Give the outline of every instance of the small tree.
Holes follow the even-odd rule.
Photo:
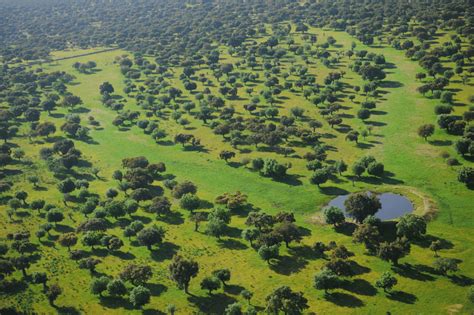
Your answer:
[[[220,280],[222,282],[223,286],[226,286],[226,282],[230,280],[231,276],[231,273],[229,269],[220,269],[213,271],[211,274]]]
[[[107,285],[107,291],[110,296],[115,296],[115,297],[124,295],[127,293],[127,289],[124,283],[121,279],[113,279],[115,280],[111,280]]]
[[[36,284],[42,284],[43,286],[43,291],[45,291],[46,293],[47,288],[47,284],[48,278],[46,273],[42,272],[36,272],[32,273],[32,282]]]
[[[246,300],[247,300],[248,304],[250,304],[250,301],[253,296],[253,293],[250,291],[245,289],[241,291],[240,295]]]
[[[62,212],[60,210],[56,209],[51,209],[53,210],[48,211],[47,216],[46,214],[47,221],[51,223],[55,223],[55,226],[57,226],[57,223],[62,221],[64,220],[64,216]]]
[[[24,277],[26,278],[27,276],[26,270],[30,268],[31,264],[29,257],[22,255],[21,256],[15,257],[11,260],[15,269],[23,271],[22,272]]]
[[[302,235],[299,228],[293,223],[287,221],[283,221],[283,222],[274,228],[273,233],[274,233],[280,237],[285,243],[286,247],[289,248],[289,243],[293,241],[297,242],[299,243],[302,239]]]
[[[347,171],[348,166],[347,165],[343,160],[340,160],[335,163],[335,168],[339,175],[342,175],[343,172]]]
[[[423,217],[412,214],[407,214],[402,217],[396,225],[397,229],[397,236],[403,236],[410,240],[414,240],[419,239],[426,233],[426,222]]]
[[[206,290],[208,290],[208,294],[212,294],[212,291],[215,290],[219,289],[221,287],[221,283],[219,279],[218,278],[214,276],[209,276],[211,277],[206,277],[201,281],[200,285],[201,289]]]
[[[278,314],[281,312],[284,314],[301,314],[304,310],[308,308],[308,300],[304,297],[302,292],[294,292],[287,286],[283,286],[276,289],[270,294],[265,298],[266,302],[266,311],[270,314]]]
[[[195,213],[191,213],[189,218],[190,220],[190,221],[194,222],[195,226],[194,231],[197,232],[199,228],[200,223],[206,220],[206,216],[204,213],[200,212],[193,212]]]
[[[103,276],[104,277],[96,278],[94,279],[91,284],[91,291],[92,293],[100,296],[101,297],[102,297],[102,293],[107,290],[107,287],[110,281],[111,280],[107,277]]]
[[[228,160],[234,158],[236,154],[234,154],[236,153],[231,151],[225,150],[224,150],[219,153],[219,158],[225,161],[227,164]]]
[[[150,290],[142,286],[137,286],[131,290],[129,298],[130,303],[132,303],[136,308],[140,308],[144,305],[150,302],[151,293]]]
[[[128,281],[134,285],[142,285],[146,283],[153,275],[153,273],[151,267],[146,265],[141,265],[131,264],[127,266],[126,266],[120,274],[120,278],[124,281]]]
[[[310,179],[311,184],[314,184],[318,186],[319,189],[320,187],[320,185],[325,183],[327,182],[329,178],[329,174],[327,170],[325,169],[318,169],[320,170],[315,170]]]
[[[68,248],[68,251],[70,251],[70,247],[76,245],[78,240],[78,239],[75,233],[71,232],[70,233],[66,233],[61,235],[59,238],[59,243],[63,246]]]
[[[457,260],[450,258],[437,258],[434,263],[434,265],[435,269],[444,275],[447,275],[449,271],[450,272],[454,272],[458,270],[458,264]]]
[[[199,198],[195,195],[190,193],[186,193],[188,194],[183,195],[180,200],[180,206],[181,208],[189,211],[192,212],[200,207],[201,202]]]
[[[279,257],[279,247],[278,245],[266,246],[268,245],[263,245],[259,248],[258,252],[259,256],[269,264],[270,264],[271,260]]]
[[[253,241],[257,239],[260,234],[261,234],[259,230],[254,228],[247,228],[249,229],[244,229],[242,232],[242,238],[249,242],[252,247],[253,245]]]
[[[38,185],[40,181],[40,178],[38,176],[34,175],[30,176],[28,176],[28,180],[32,185],[33,183],[33,185],[35,189],[38,188]]]
[[[157,244],[161,244],[163,240],[165,234],[165,230],[161,227],[155,226],[147,228],[146,228],[142,230],[138,233],[137,238],[140,244],[147,247],[147,249],[151,251],[152,250],[152,246]]]
[[[371,253],[375,253],[380,240],[380,235],[377,226],[370,224],[365,223],[358,226],[353,233],[353,242],[358,243],[363,243],[370,254]]]
[[[325,208],[324,211],[324,218],[327,224],[332,224],[336,227],[345,222],[345,217],[343,211],[337,207],[331,206],[332,207]]]
[[[440,257],[439,256],[437,252],[441,249],[442,249],[442,244],[440,240],[434,240],[436,241],[432,241],[429,248],[434,252],[434,256],[436,257]]]
[[[410,250],[410,243],[405,239],[397,239],[396,241],[389,243],[385,242],[380,244],[378,251],[378,255],[381,259],[392,262],[393,265],[398,265],[399,259],[409,254]]]
[[[91,257],[87,257],[89,258],[84,258],[79,261],[79,268],[82,269],[87,269],[92,273],[96,272],[95,271],[96,266],[100,263],[101,263],[101,260]]]
[[[474,183],[474,168],[472,167],[462,167],[458,172],[458,181],[467,185],[468,186],[473,185]]]
[[[167,313],[171,315],[174,315],[177,310],[177,307],[173,304],[168,304],[166,308]]]
[[[432,124],[427,124],[420,126],[418,129],[418,135],[426,140],[427,140],[427,138],[433,135],[435,130],[435,126]]]
[[[57,298],[62,294],[62,290],[60,286],[57,284],[52,284],[48,289],[46,293],[46,295],[49,301],[50,305],[54,306],[54,303]]]
[[[468,291],[467,297],[468,295],[468,300],[472,303],[474,303],[474,286],[471,285]]]
[[[386,292],[390,291],[397,283],[398,282],[396,278],[389,272],[384,272],[378,280],[376,281],[375,286],[379,288],[381,288]]]
[[[211,218],[208,222],[205,233],[212,236],[216,237],[219,239],[224,234],[227,227],[227,226],[226,222],[218,218]]]
[[[338,276],[332,271],[328,269],[324,268],[314,276],[314,287],[319,290],[324,290],[325,294],[327,294],[329,289],[334,289],[340,286],[342,282]]]

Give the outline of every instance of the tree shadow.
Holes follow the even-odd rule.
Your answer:
[[[380,227],[379,229],[382,240],[387,242],[391,242],[395,241],[398,236],[397,235],[396,230],[396,226],[397,222],[393,221],[384,221],[380,222]]]
[[[452,141],[450,140],[431,140],[427,142],[430,144],[436,146],[450,146],[452,145]]]
[[[133,310],[134,306],[125,298],[116,297],[104,296],[99,299],[99,304],[107,308],[114,309],[125,308],[123,309],[129,310]]]
[[[91,252],[94,256],[103,257],[104,257],[108,256],[109,252],[107,249],[99,248],[94,248]]]
[[[392,270],[401,276],[415,280],[422,281],[434,281],[435,279],[434,277],[429,274],[424,273],[422,272],[414,266],[408,263],[407,263],[400,265],[396,266],[392,266]]]
[[[165,315],[167,314],[159,310],[153,309],[143,309],[142,312],[143,315]]]
[[[224,286],[224,291],[229,294],[234,295],[239,295],[245,288],[239,285],[228,285]]]
[[[232,238],[240,238],[242,234],[242,229],[235,227],[229,226],[226,228],[225,235]]]
[[[344,235],[348,236],[352,236],[357,226],[355,223],[349,222],[344,222],[344,223],[334,228],[337,233],[345,234]]]
[[[454,245],[451,241],[431,235],[427,234],[423,238],[419,239],[413,241],[413,243],[419,246],[424,248],[428,248],[431,244],[431,243],[435,241],[439,241],[440,243],[441,248],[439,249],[451,249],[455,246]]]
[[[288,252],[294,256],[302,258],[309,260],[312,260],[317,259],[322,257],[314,250],[309,246],[307,245],[301,245],[303,246],[292,247],[288,249]]]
[[[167,287],[166,286],[162,284],[152,283],[148,283],[144,286],[149,289],[152,296],[158,296],[167,291]]]
[[[341,287],[342,288],[353,293],[360,295],[372,296],[376,295],[377,291],[375,287],[367,281],[363,279],[355,279],[351,281],[344,281]]]
[[[175,211],[169,213],[164,216],[158,216],[157,219],[158,220],[171,225],[180,225],[184,223],[184,219],[182,213]]]
[[[470,277],[463,275],[452,275],[447,277],[455,284],[459,286],[465,287],[466,286],[472,286],[474,283],[474,279]]]
[[[326,195],[334,196],[345,195],[349,193],[347,190],[337,187],[328,186],[324,186],[319,188],[320,192]]]
[[[78,315],[82,313],[75,307],[73,306],[62,306],[60,307],[56,307],[58,314],[71,315]]]
[[[414,295],[413,294],[401,291],[393,291],[388,294],[387,293],[387,298],[388,298],[395,301],[401,302],[407,304],[413,304],[417,301],[417,297]]]
[[[131,260],[135,259],[136,256],[133,254],[129,252],[118,251],[114,251],[110,253],[112,254],[111,255],[119,258],[123,260]]]
[[[248,248],[249,247],[245,244],[235,239],[230,238],[228,239],[222,239],[218,240],[218,243],[220,247],[232,250],[244,250]]]
[[[214,207],[214,204],[213,203],[206,200],[201,199],[200,202],[199,208],[202,209],[210,209]]]
[[[404,84],[400,82],[396,81],[385,80],[380,83],[380,87],[383,88],[400,88],[404,86]]]
[[[308,263],[306,260],[300,257],[290,256],[285,256],[287,255],[283,256],[280,256],[277,261],[277,263],[271,264],[269,265],[272,270],[279,274],[286,275],[290,275],[298,272],[304,268]]]
[[[147,224],[151,222],[152,220],[148,217],[138,215],[134,215],[132,216],[133,220],[138,220],[142,222],[143,224]]]
[[[224,314],[225,309],[228,305],[233,303],[237,301],[236,299],[223,293],[218,293],[213,295],[205,296],[198,296],[192,295],[188,297],[188,301],[192,304],[196,306],[200,311],[206,314]]]
[[[75,229],[67,225],[59,224],[57,224],[54,228],[55,231],[61,233],[67,233],[74,232],[75,230]]]
[[[26,281],[13,279],[14,280],[2,280],[0,283],[0,291],[4,294],[10,295],[14,295],[24,291],[28,288],[28,284],[25,282]]]
[[[233,168],[238,168],[242,166],[242,163],[236,162],[228,162],[227,165]]]
[[[197,145],[193,146],[185,146],[183,149],[183,151],[188,152],[193,152],[193,151],[201,153],[209,153],[209,149],[206,148],[202,145]]]
[[[352,273],[354,276],[363,274],[368,273],[372,270],[371,269],[365,266],[363,266],[354,261],[350,260],[346,261],[349,263]]]
[[[302,181],[298,179],[302,176],[301,175],[297,175],[295,174],[293,175],[287,175],[281,178],[273,178],[273,181],[277,182],[282,183],[293,186],[298,186],[302,185]]]
[[[326,300],[331,302],[339,306],[353,308],[360,307],[364,306],[364,305],[363,301],[356,297],[352,295],[345,293],[337,292],[333,292],[325,295]]]
[[[356,146],[361,149],[366,150],[374,147],[374,145],[370,143],[368,143],[358,142]]]
[[[169,242],[163,242],[165,243],[161,244],[159,250],[155,250],[151,252],[151,258],[156,261],[158,262],[162,262],[162,261],[171,259],[178,251],[181,247],[177,245]]]

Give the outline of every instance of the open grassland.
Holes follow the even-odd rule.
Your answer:
[[[100,122],[100,128],[93,129],[90,134],[92,140],[87,142],[75,141],[85,158],[100,170],[100,178],[91,182],[90,191],[102,195],[117,184],[111,178],[113,171],[120,168],[123,157],[145,156],[152,162],[165,162],[168,174],[174,175],[178,181],[190,180],[198,185],[198,197],[211,203],[218,194],[240,191],[248,195],[249,202],[256,208],[272,214],[282,211],[294,211],[298,224],[304,228],[307,234],[301,243],[281,250],[279,262],[270,267],[239,236],[245,225],[245,214],[233,216],[229,235],[218,240],[194,231],[194,224],[187,219],[188,213],[174,204],[175,215],[166,222],[157,222],[155,217],[140,210],[136,216],[148,224],[153,222],[166,227],[167,233],[164,244],[152,253],[126,239],[120,255],[109,255],[99,248],[91,252],[103,261],[97,268],[99,274],[117,275],[130,261],[146,263],[153,267],[154,275],[148,286],[154,296],[143,312],[163,309],[171,301],[177,306],[179,314],[190,314],[194,309],[208,313],[221,313],[226,305],[241,298],[238,294],[243,287],[256,293],[251,304],[262,307],[269,291],[284,283],[291,283],[292,289],[303,292],[308,299],[311,311],[327,314],[379,314],[389,310],[392,314],[472,313],[473,307],[465,303],[466,287],[462,285],[464,279],[474,277],[472,228],[473,192],[456,181],[456,168],[447,167],[440,155],[443,150],[462,160],[451,146],[454,137],[438,130],[428,143],[417,135],[417,128],[422,124],[435,122],[433,108],[438,101],[423,97],[415,90],[420,84],[414,77],[421,69],[400,52],[381,43],[374,48],[357,42],[357,48],[383,54],[390,64],[375,114],[365,124],[356,118],[360,102],[365,99],[365,95],[357,95],[354,103],[344,99],[344,121],[357,130],[372,125],[372,134],[358,145],[345,140],[345,134],[338,132],[325,123],[321,130],[326,144],[334,148],[329,154],[328,160],[344,159],[349,165],[362,156],[370,154],[382,161],[391,176],[380,179],[364,178],[354,183],[346,176],[327,183],[320,189],[309,183],[305,160],[262,150],[258,151],[249,146],[240,146],[233,163],[228,164],[218,158],[219,151],[233,148],[192,116],[185,115],[191,122],[186,131],[201,139],[204,151],[189,151],[171,143],[158,144],[137,127],[121,130],[112,124],[117,113],[102,106],[98,86],[107,80],[126,101],[126,109],[141,110],[132,98],[123,93],[124,79],[114,59],[128,52],[120,50],[64,60],[42,65],[44,71],[67,71],[77,77],[67,89],[82,98],[84,105],[78,112],[85,122],[90,115]],[[426,202],[438,210],[436,218],[428,224],[428,234],[449,241],[453,246],[440,252],[443,256],[461,259],[460,271],[450,278],[435,274],[432,269],[433,254],[425,244],[413,245],[411,254],[402,261],[406,265],[398,274],[397,293],[389,298],[381,291],[377,292],[372,285],[391,265],[375,257],[366,255],[362,245],[352,243],[350,235],[335,232],[332,227],[320,224],[314,219],[322,207],[336,195],[370,189],[402,192],[411,197],[421,213]],[[41,242],[42,260],[30,270],[43,268],[63,284],[64,294],[57,300],[58,310],[67,313],[75,309],[90,314],[122,312],[141,314],[127,302],[107,297],[99,299],[91,294],[89,288],[91,276],[87,271],[77,269],[75,262],[67,258],[67,249],[53,244],[59,232],[69,231],[83,220],[83,215],[75,212],[73,207],[64,208],[71,215],[58,225],[49,240]],[[314,258],[309,247],[316,241],[328,242],[333,240],[353,251],[358,274],[328,300],[311,286],[313,277],[326,261]],[[41,161],[38,166],[26,168],[24,173],[16,177],[16,187],[27,189],[31,199],[42,197],[56,204],[62,197],[55,188],[57,181]],[[191,281],[190,296],[179,290],[168,278],[167,267],[173,255],[178,252],[194,258],[200,265],[200,275]],[[275,157],[292,164],[288,181],[277,181],[262,177],[238,162],[245,158],[259,157]],[[1,296],[0,304],[16,303],[28,311],[48,314],[53,310],[39,292],[41,286],[31,286],[19,295]],[[305,116],[324,121],[313,104],[300,93],[285,91],[278,98],[277,106],[282,114],[289,115],[289,108],[296,105],[305,109]],[[362,79],[346,67],[351,61],[345,55],[334,69],[329,69],[319,63],[309,64],[310,70],[321,84],[328,73],[335,70],[347,71],[343,81],[347,86],[344,92],[354,93],[350,86],[362,85]],[[224,265],[232,271],[232,278],[227,287],[210,296],[199,288],[200,279]],[[13,222],[1,211],[0,237],[21,227],[34,233],[40,220],[36,215],[23,217]],[[347,50],[354,39],[345,33],[311,28],[321,42],[332,35],[338,42],[331,50]],[[20,144],[29,159],[37,160],[40,148],[52,145],[23,137]],[[91,74],[76,73],[72,68],[73,62],[86,62],[95,61],[99,70]],[[450,88],[459,89],[459,102],[465,102],[472,91],[472,86],[454,82]],[[229,101],[240,115],[248,116],[243,107],[249,100],[242,90],[237,100]],[[171,136],[182,131],[183,127],[170,120],[158,122]],[[60,125],[67,110],[62,108],[49,117],[45,115],[41,119]],[[40,176],[42,189],[37,191],[25,180],[31,173]],[[171,84],[185,91],[178,77],[183,69],[175,68]],[[108,233],[122,236],[123,222],[119,221]],[[56,52],[54,59],[80,54],[85,51]],[[236,62],[223,47],[220,62]],[[194,96],[186,91],[181,100],[193,100]],[[254,84],[255,94],[264,89],[262,85]],[[212,73],[204,65],[197,73]],[[298,147],[294,155],[303,155],[305,151]],[[263,70],[256,68],[257,72],[263,77]],[[290,64],[283,62],[282,70]],[[217,93],[217,85],[210,90]]]

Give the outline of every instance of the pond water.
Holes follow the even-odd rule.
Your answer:
[[[413,204],[404,196],[392,193],[385,193],[377,195],[381,203],[381,209],[374,216],[382,220],[389,220],[397,218],[402,216],[413,211]],[[335,198],[329,202],[328,206],[332,206],[337,207],[341,209],[345,212],[344,202],[348,197],[350,195],[342,195]]]

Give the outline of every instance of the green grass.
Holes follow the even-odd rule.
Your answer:
[[[344,176],[339,183],[328,182],[321,191],[308,183],[308,173],[303,159],[285,158],[274,153],[260,152],[239,153],[235,162],[245,157],[270,156],[293,164],[290,174],[301,175],[299,185],[290,185],[265,178],[243,167],[233,168],[218,159],[219,150],[232,148],[199,122],[186,115],[192,122],[190,132],[200,138],[208,153],[185,151],[179,146],[160,146],[135,126],[128,131],[120,131],[111,123],[116,114],[101,105],[98,88],[102,82],[109,81],[120,95],[124,85],[119,66],[113,63],[114,57],[128,53],[120,50],[61,61],[42,67],[47,71],[63,70],[78,77],[68,90],[82,98],[89,112],[82,114],[84,122],[90,114],[100,122],[102,129],[90,132],[95,144],[76,141],[77,146],[94,166],[101,169],[101,180],[92,181],[90,190],[103,195],[106,189],[117,185],[110,179],[113,171],[120,168],[121,158],[143,155],[153,162],[166,162],[168,174],[174,174],[178,181],[188,179],[198,184],[198,196],[211,202],[221,193],[240,190],[249,196],[249,202],[267,212],[274,213],[283,210],[297,212],[297,223],[310,230],[311,234],[291,250],[282,249],[282,263],[270,269],[244,241],[233,239],[233,250],[203,234],[193,232],[193,223],[187,221],[187,213],[174,205],[173,209],[182,215],[184,223],[177,225],[156,223],[167,228],[166,244],[152,255],[144,248],[132,246],[126,239],[123,251],[136,257],[134,261],[152,265],[155,274],[152,280],[153,299],[145,310],[164,310],[168,303],[177,304],[179,314],[188,314],[197,309],[218,313],[223,310],[221,301],[242,300],[236,293],[240,286],[255,292],[254,305],[263,306],[265,296],[273,289],[283,284],[304,292],[309,301],[311,311],[322,313],[378,314],[387,311],[397,314],[445,313],[455,309],[467,314],[473,310],[472,305],[466,305],[466,288],[455,284],[448,278],[424,272],[398,276],[397,290],[405,292],[400,301],[389,299],[381,292],[376,293],[369,289],[367,283],[373,284],[381,273],[390,269],[390,264],[364,254],[363,246],[352,244],[351,237],[334,232],[332,228],[315,223],[312,219],[326,202],[336,193],[373,189],[392,190],[391,182],[372,183],[357,181],[353,187],[352,182]],[[333,131],[326,123],[322,130],[337,136],[323,141],[339,150],[330,153],[329,159],[343,159],[350,164],[363,155],[372,154],[385,163],[386,169],[394,174],[396,189],[407,192],[409,197],[419,193],[432,199],[439,209],[437,218],[429,224],[428,234],[452,241],[454,248],[440,251],[442,256],[462,259],[458,275],[473,277],[472,225],[469,208],[473,196],[472,192],[456,181],[456,169],[446,166],[439,153],[446,150],[461,160],[450,146],[435,146],[418,137],[416,131],[419,125],[436,121],[433,109],[436,101],[422,97],[416,90],[415,74],[420,70],[417,64],[406,59],[401,52],[391,48],[368,48],[359,43],[357,48],[382,53],[395,68],[388,70],[388,81],[402,83],[401,87],[384,88],[383,101],[378,103],[377,110],[387,113],[369,119],[378,123],[364,149],[344,140],[345,135]],[[89,292],[90,274],[78,269],[73,261],[69,260],[65,249],[48,243],[41,247],[43,258],[30,271],[45,269],[50,273],[51,283],[59,280],[65,292],[56,303],[61,307],[73,307],[88,314],[105,313],[141,313],[128,304],[106,299],[101,301]],[[346,245],[355,254],[354,261],[371,270],[353,278],[359,281],[349,290],[336,290],[340,295],[339,305],[325,299],[322,293],[312,288],[313,277],[325,260],[304,260],[304,250],[316,241],[332,241]],[[28,189],[32,199],[43,197],[54,203],[61,198],[55,187],[57,181],[41,162],[39,167],[26,169],[24,174],[17,176],[16,188]],[[188,296],[166,277],[169,260],[176,250],[192,257],[200,263],[200,276],[192,280],[190,290],[195,296]],[[36,285],[32,285],[22,294],[0,297],[0,306],[16,303],[26,310],[49,314],[52,310]],[[213,270],[226,266],[232,271],[231,286],[224,300],[220,293],[210,297],[199,288],[199,281]],[[323,121],[314,106],[301,95],[285,92],[281,96],[288,98],[279,105],[280,114],[287,114],[290,107],[299,106],[306,109],[306,115]],[[115,276],[130,261],[109,254],[97,268],[99,272]],[[401,261],[415,265],[430,265],[434,259],[432,251],[413,245],[411,255]],[[24,229],[35,232],[39,221],[37,216],[24,217],[21,223],[1,225],[1,237],[8,232]],[[314,29],[321,43],[330,34],[344,47],[335,49],[347,49],[354,39],[345,33]],[[72,63],[94,60],[100,70],[93,74],[82,74],[72,70]],[[30,159],[36,160],[40,148],[51,144],[31,143],[26,138],[19,141]],[[26,176],[32,173],[40,174],[48,193],[33,190],[30,184],[25,184]],[[316,74],[318,83],[322,83],[326,74],[331,71],[318,62],[310,71]],[[363,81],[347,68],[344,83],[359,86]],[[68,209],[75,222],[68,218],[61,226],[76,226],[83,216]],[[233,216],[231,225],[236,232],[244,227],[244,217]],[[242,105],[249,101],[241,90],[243,100],[226,102],[233,104],[238,112],[245,115]],[[161,124],[172,136],[182,128],[171,121]],[[452,141],[456,138],[439,131],[429,140]],[[343,105],[351,107],[346,113],[355,115],[359,106],[344,100]],[[343,120],[358,129],[364,125],[357,118]],[[460,100],[467,99],[468,88],[457,84],[452,88],[461,88]],[[176,68],[173,83],[184,91],[177,77],[182,71]],[[71,51],[54,54],[56,58],[83,53]],[[133,99],[127,99],[126,109],[138,109]],[[224,51],[221,63],[235,60]],[[44,120],[54,121],[58,126],[63,119],[43,116]],[[339,67],[343,71],[350,62],[345,56]],[[121,230],[116,228],[108,232],[122,236]],[[140,215],[155,220],[152,216],[140,211]],[[6,214],[1,212],[3,223],[8,221]],[[424,201],[413,197],[418,205]],[[357,102],[366,97],[357,95]],[[255,93],[262,88],[256,85]],[[62,108],[58,113],[68,113]],[[299,155],[307,150],[298,150]]]

